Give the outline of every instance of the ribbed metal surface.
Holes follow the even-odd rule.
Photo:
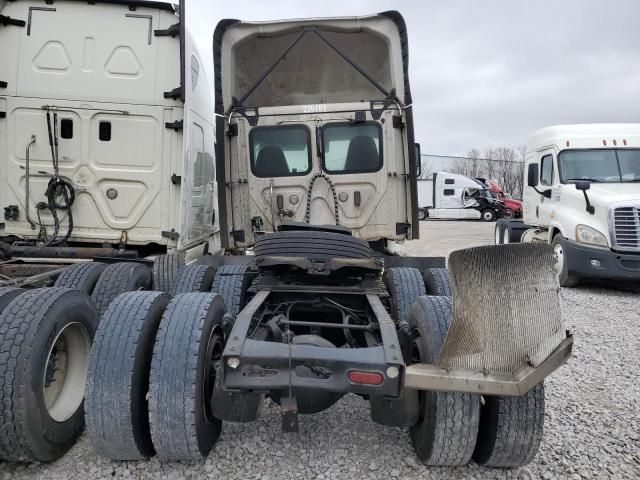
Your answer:
[[[626,249],[636,249],[640,250],[640,208],[630,206],[628,207],[618,207],[613,210],[613,231],[614,247]]]
[[[437,364],[442,367],[465,368],[477,371],[502,372],[512,372],[526,364],[536,367],[565,339],[565,332],[562,319],[558,282],[555,274],[553,254],[550,246],[541,242],[480,247],[453,252],[448,259],[454,293],[452,322]]]

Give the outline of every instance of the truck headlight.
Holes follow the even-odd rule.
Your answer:
[[[608,246],[608,243],[604,235],[595,229],[585,225],[579,224],[576,228],[576,239],[578,242],[597,245],[602,246]]]

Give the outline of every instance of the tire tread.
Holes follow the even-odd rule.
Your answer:
[[[141,407],[146,411],[146,405],[133,404],[141,394],[133,389],[144,388],[144,393],[148,392],[148,385],[134,385],[134,376],[139,368],[147,371],[141,373],[148,376],[152,348],[159,318],[150,317],[153,308],[168,304],[169,296],[163,292],[136,291],[121,294],[108,307],[97,330],[91,353],[85,398],[85,415],[88,434],[92,444],[102,455],[115,460],[135,460],[149,458],[154,452],[148,427],[148,418],[134,418],[134,411]]]

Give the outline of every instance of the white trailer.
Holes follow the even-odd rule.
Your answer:
[[[0,221],[0,258],[44,257],[87,258],[100,254],[111,256],[143,256],[194,249],[202,253],[206,244],[217,249],[217,187],[214,175],[214,102],[202,65],[207,56],[201,56],[185,22],[184,1],[179,13],[171,2],[113,1],[88,2],[60,1],[48,4],[38,1],[0,1],[0,66],[0,203],[5,215]]]
[[[534,241],[549,242],[553,247],[557,261],[556,266],[561,285],[568,287],[577,285],[581,278],[606,278],[626,282],[640,279],[640,124],[587,124],[583,125],[562,125],[545,128],[533,134],[529,139],[526,157],[526,187],[524,191],[524,215],[522,220],[505,220],[497,222],[495,233],[496,243],[529,242]]]
[[[418,203],[420,210],[420,219],[432,218],[437,219],[481,219],[487,221],[494,221],[500,216],[503,209],[501,203],[492,198],[486,187],[480,181],[463,175],[444,172],[435,172],[431,180],[418,181]]]

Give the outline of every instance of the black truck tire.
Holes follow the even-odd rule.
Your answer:
[[[473,454],[476,443],[480,414],[480,396],[460,393],[432,391],[419,391],[420,414],[418,422],[410,428],[410,434],[417,455],[424,464],[435,466],[459,466],[468,463]],[[412,339],[410,363],[418,363],[435,364],[443,345],[449,326],[451,315],[451,299],[446,297],[422,296],[411,307],[408,318]]]
[[[107,264],[95,262],[84,262],[75,264],[66,268],[57,278],[53,286],[60,288],[66,288],[79,289],[90,296],[102,273],[107,266]]]
[[[197,265],[193,264],[182,267],[178,272],[173,285],[172,291],[172,295],[183,293],[202,292],[210,292],[216,273],[216,268],[209,265]]]
[[[26,290],[20,288],[14,287],[2,287],[0,290],[0,313],[18,296],[25,292]]]
[[[153,290],[171,293],[175,278],[179,270],[185,263],[184,258],[182,255],[175,253],[171,253],[167,254],[159,255],[154,259],[152,271],[153,279]]]
[[[495,224],[494,229],[494,240],[496,245],[500,245],[503,244],[504,233],[508,220],[502,219],[498,219]]]
[[[418,211],[418,219],[421,221],[423,221],[427,219],[428,217],[428,212],[426,208],[419,208]]]
[[[161,320],[155,343],[150,373],[149,412],[151,435],[158,457],[162,460],[199,460],[207,456],[221,433],[222,422],[212,415],[210,404],[216,377],[216,368],[219,364],[224,346],[222,324],[225,311],[223,299],[220,295],[208,293],[188,293],[176,295],[169,303]]]
[[[453,295],[451,285],[451,280],[449,272],[446,268],[429,268],[424,271],[423,276],[423,280],[425,285],[426,295],[452,297]]]
[[[505,220],[502,235],[502,239],[501,243],[503,244],[520,243],[523,233],[530,227],[520,220],[515,219]]]
[[[9,461],[24,462],[28,461],[49,462],[59,458],[72,447],[84,428],[84,414],[83,401],[90,346],[98,321],[97,312],[87,295],[77,290],[54,288],[41,288],[27,291],[13,300],[0,315],[0,432],[0,458]]]
[[[120,294],[128,291],[143,290],[148,290],[151,285],[151,276],[149,268],[139,263],[129,262],[121,262],[108,265],[103,271],[94,288],[91,298],[95,305],[100,316],[102,316],[111,302]]]
[[[310,258],[316,260],[326,260],[333,258],[367,259],[373,257],[373,252],[368,243],[361,239],[340,233],[309,230],[292,230],[266,234],[257,238],[254,247],[254,253],[256,257],[273,256],[297,256]]]
[[[125,292],[110,303],[100,322],[91,351],[85,398],[85,415],[88,435],[92,444],[101,455],[114,460],[136,460],[150,458],[155,452],[150,435],[148,407],[146,396],[149,390],[149,376],[153,348],[159,324],[171,296],[163,292],[147,291]]]
[[[426,294],[423,278],[419,270],[415,268],[405,267],[392,267],[385,271],[383,279],[390,296],[391,310],[393,320],[398,324],[404,322],[411,307],[418,297]]]
[[[497,216],[494,210],[488,208],[481,211],[481,219],[486,222],[492,222],[496,221]]]
[[[252,281],[252,276],[248,271],[247,265],[223,265],[217,269],[211,289],[212,292],[217,293],[221,296],[226,307],[227,312],[235,317],[244,307],[246,303],[246,292]]]
[[[490,467],[499,467],[516,468],[528,464],[535,456],[539,448],[543,434],[545,402],[544,393],[544,386],[541,382],[523,396],[484,396],[485,403],[481,408],[481,415],[478,438],[473,458],[477,463]]]

